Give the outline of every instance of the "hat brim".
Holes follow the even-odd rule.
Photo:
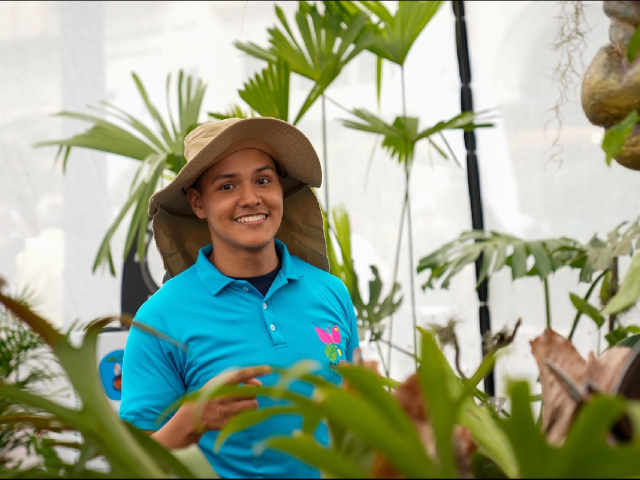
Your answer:
[[[290,253],[325,271],[330,271],[324,234],[324,225],[321,208],[315,195],[310,187],[319,187],[322,182],[322,172],[317,154],[310,141],[300,130],[286,122],[271,118],[258,117],[236,121],[219,133],[196,154],[178,174],[172,182],[152,196],[149,203],[149,214],[153,219],[153,230],[157,247],[163,259],[165,269],[174,277],[195,263],[200,249],[212,242],[207,222],[198,218],[193,212],[184,192],[202,172],[234,151],[233,146],[248,140],[266,144],[271,150],[267,152],[286,170],[287,177],[282,180],[284,201],[282,221],[275,237],[285,243]]]
[[[267,144],[277,156],[273,158],[282,165],[287,173],[287,178],[282,182],[285,195],[302,183],[317,188],[322,184],[322,173],[319,159],[312,144],[302,132],[287,122],[273,118],[256,117],[256,118],[243,119],[229,125],[207,144],[181,170],[170,184],[152,195],[149,202],[149,215],[154,218],[160,206],[173,213],[193,214],[184,191],[193,183],[202,172],[224,158],[223,154],[235,143],[250,139]]]

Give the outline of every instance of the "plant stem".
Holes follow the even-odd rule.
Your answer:
[[[384,360],[384,356],[380,345],[378,341],[375,341],[376,345],[383,369],[386,377],[389,377],[389,371],[387,366]]]
[[[609,298],[613,298],[616,294],[618,290],[618,258],[614,256],[611,269],[611,278],[609,292]],[[608,325],[609,323],[609,334],[615,327],[615,323],[617,316],[616,314],[609,315]]]
[[[551,329],[552,327],[551,313],[550,304],[550,298],[549,291],[548,276],[544,278],[545,305],[546,309],[546,324],[547,328]]]
[[[415,301],[413,269],[412,234],[411,230],[410,209],[409,182],[412,163],[412,155],[409,157],[408,148],[408,140],[405,136],[405,199],[402,211],[394,269],[394,275],[392,285],[396,284],[399,262],[399,256],[404,223],[405,210],[408,214],[409,234],[409,255],[410,269],[409,269],[411,293],[410,294],[412,313],[414,344],[414,352],[413,356],[416,361],[416,370],[418,366],[417,357],[417,322],[415,308]],[[401,65],[401,83],[403,119],[406,120],[406,100],[405,77],[404,65]],[[389,326],[389,339],[388,362],[389,368],[391,368],[391,351],[393,324],[393,316],[391,316]]]
[[[421,360],[415,355],[411,352],[403,348],[384,339],[381,338],[375,342],[381,342],[385,344],[391,348],[395,349],[404,354],[413,358],[417,362]]]
[[[395,285],[397,279],[399,263],[400,250],[402,242],[402,236],[404,224],[404,219],[408,201],[408,192],[405,188],[405,196],[401,213],[397,245],[396,247],[392,285]],[[387,363],[390,370],[391,366],[391,353],[392,351],[391,346],[393,345],[392,341],[393,327],[394,314],[391,314],[389,318],[389,326],[388,330],[389,334],[388,347],[389,345]]]
[[[330,213],[329,196],[328,166],[327,144],[326,119],[325,97],[326,96],[322,95],[322,130],[323,152],[323,159],[324,181],[325,205],[325,210]]]
[[[414,354],[416,371],[418,367],[417,356],[417,322],[415,300],[414,275],[413,243],[412,232],[411,208],[410,201],[410,175],[413,159],[413,149],[410,156],[408,150],[408,139],[405,137],[405,150],[407,157],[405,167],[405,174],[407,202],[407,218],[409,258],[410,288],[410,294],[413,330],[414,346]],[[401,65],[401,72],[402,98],[403,116],[406,123],[406,93],[405,72],[404,65]]]
[[[412,230],[411,209],[409,193],[410,175],[409,167],[406,170],[407,196],[407,219],[409,256],[410,282],[410,294],[413,330],[414,350],[414,354],[417,358],[417,347],[418,343],[417,336],[417,325],[414,280],[414,268],[413,247]],[[417,359],[416,361],[416,369],[418,368]]]
[[[589,299],[591,295],[599,281],[603,278],[607,271],[608,270],[604,270],[594,281],[591,285],[584,298],[585,301]],[[572,341],[573,336],[577,327],[579,321],[582,315],[582,312],[578,311],[575,318],[570,332],[568,338],[569,341]]]

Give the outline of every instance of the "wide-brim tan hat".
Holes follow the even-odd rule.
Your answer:
[[[270,155],[286,174],[281,180],[284,195],[283,218],[275,237],[285,243],[290,253],[323,270],[329,271],[321,208],[311,187],[320,187],[322,180],[322,172],[319,159],[310,141],[300,130],[288,123],[274,118],[257,117],[246,119],[234,118],[200,125],[185,137],[185,158],[187,162],[171,183],[153,195],[149,203],[149,214],[153,219],[153,230],[156,243],[163,260],[165,268],[173,277],[195,264],[200,248],[211,243],[211,235],[206,220],[199,219],[192,210],[186,196],[186,191],[206,169],[235,152],[247,148],[256,148]]]

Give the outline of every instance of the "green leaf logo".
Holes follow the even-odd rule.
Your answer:
[[[333,362],[336,361],[337,357],[337,346],[334,344],[330,344],[325,346],[325,353],[328,359]]]

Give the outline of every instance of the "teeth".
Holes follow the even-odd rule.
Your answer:
[[[242,217],[236,220],[237,221],[241,223],[247,222],[258,221],[263,219],[267,216],[263,214],[259,215],[254,215]]]

